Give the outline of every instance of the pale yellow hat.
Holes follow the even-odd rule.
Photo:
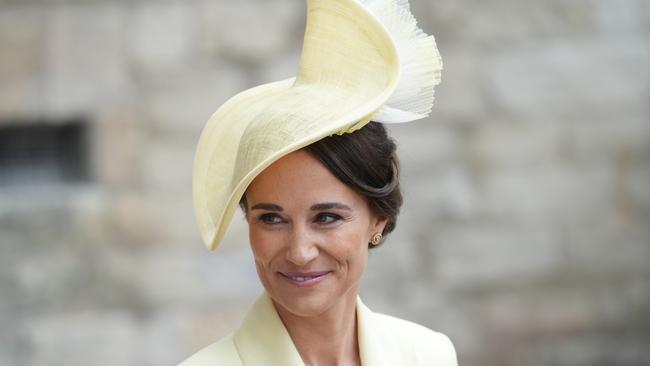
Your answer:
[[[196,151],[193,176],[193,197],[196,217],[202,239],[210,250],[216,249],[224,235],[241,198],[251,181],[264,169],[281,157],[332,134],[349,132],[360,128],[371,120],[386,123],[406,122],[422,118],[429,115],[433,101],[434,87],[439,83],[442,62],[433,37],[425,34],[418,28],[406,0],[307,0],[307,21],[301,58],[297,77],[266,84],[243,91],[230,99],[215,112],[204,127]]]

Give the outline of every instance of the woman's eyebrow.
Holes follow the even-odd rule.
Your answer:
[[[315,211],[320,210],[337,209],[341,209],[351,211],[353,210],[348,206],[344,204],[336,202],[328,202],[326,203],[322,203],[316,204],[310,207],[310,209]]]
[[[251,210],[255,210],[257,209],[271,211],[283,211],[282,207],[276,204],[268,203],[260,203],[253,206],[252,206]]]

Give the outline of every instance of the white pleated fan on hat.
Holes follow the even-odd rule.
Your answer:
[[[425,33],[418,27],[416,19],[410,11],[408,0],[358,0],[375,15],[386,28],[392,37],[399,56],[401,72],[396,89],[388,100],[372,118],[373,121],[387,123],[400,123],[414,121],[428,116],[432,108],[434,97],[434,88],[441,81],[442,60],[438,51],[434,37]]]

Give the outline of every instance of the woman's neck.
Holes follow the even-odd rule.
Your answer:
[[[331,365],[342,366],[355,366],[360,365],[357,332],[356,309],[356,291],[351,290],[343,298],[320,315],[312,317],[302,317],[291,313],[277,304],[274,304],[299,353],[306,365],[311,366]]]

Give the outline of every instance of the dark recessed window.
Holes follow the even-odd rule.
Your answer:
[[[53,183],[75,183],[89,180],[87,142],[88,128],[86,123],[82,120],[71,120],[69,121],[54,121],[50,123],[45,122],[8,124],[6,121],[0,122],[0,186],[29,185],[37,185]]]

